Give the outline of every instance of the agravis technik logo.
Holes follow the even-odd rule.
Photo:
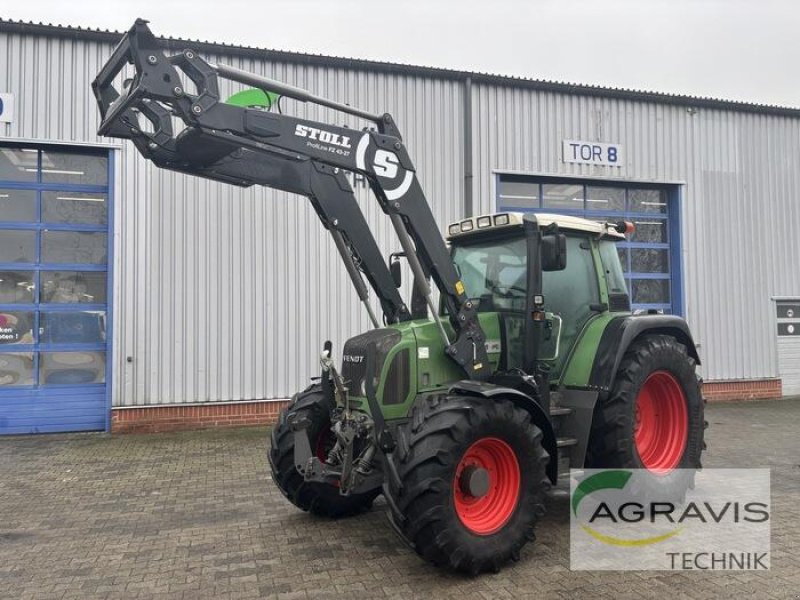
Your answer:
[[[769,469],[674,470],[668,474],[653,474],[647,470],[580,470],[573,475],[570,498],[571,528],[571,563],[573,569],[639,570],[644,569],[756,570],[769,568],[770,514]]]

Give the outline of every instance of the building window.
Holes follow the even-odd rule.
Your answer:
[[[598,221],[630,220],[635,224],[635,232],[617,246],[633,310],[658,310],[667,313],[681,313],[680,299],[674,291],[679,288],[680,280],[679,265],[673,263],[678,251],[678,243],[669,233],[674,230],[678,219],[677,208],[669,202],[675,186],[576,180],[571,179],[505,174],[497,176],[497,206],[500,211],[533,211],[577,216]]]

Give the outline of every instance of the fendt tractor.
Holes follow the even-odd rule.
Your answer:
[[[287,499],[302,510],[335,518],[363,512],[383,493],[392,525],[421,556],[435,564],[471,573],[497,569],[519,555],[543,512],[544,492],[571,468],[646,468],[665,481],[678,470],[699,468],[704,436],[703,403],[696,367],[700,360],[686,321],[674,315],[632,313],[616,246],[633,227],[628,223],[600,223],[567,216],[509,212],[466,218],[447,227],[447,242],[435,221],[393,116],[370,113],[268,78],[205,60],[192,48],[167,56],[143,19],[135,21],[93,83],[102,118],[98,134],[131,140],[140,153],[159,167],[240,186],[262,185],[308,197],[332,239],[374,328],[345,342],[338,369],[329,342],[321,343],[321,376],[294,396],[272,431],[268,457],[274,482]],[[402,250],[384,259],[356,200],[346,172],[362,175],[393,227]],[[287,99],[319,105],[367,122],[362,130],[294,117],[280,104]],[[224,101],[219,97],[220,78],[248,87]],[[410,270],[414,279],[409,304],[400,296],[402,273]],[[369,287],[379,300],[373,307]]]

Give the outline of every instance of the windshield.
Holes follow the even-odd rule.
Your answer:
[[[526,244],[524,236],[512,239],[502,240],[494,239],[488,242],[453,247],[453,259],[470,298],[479,300],[478,312],[487,312],[503,310],[523,311],[525,307],[526,283]]]

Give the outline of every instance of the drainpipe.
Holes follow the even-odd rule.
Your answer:
[[[464,216],[467,217],[473,216],[474,211],[473,198],[472,142],[472,81],[471,77],[467,77],[464,81],[464,177]]]

